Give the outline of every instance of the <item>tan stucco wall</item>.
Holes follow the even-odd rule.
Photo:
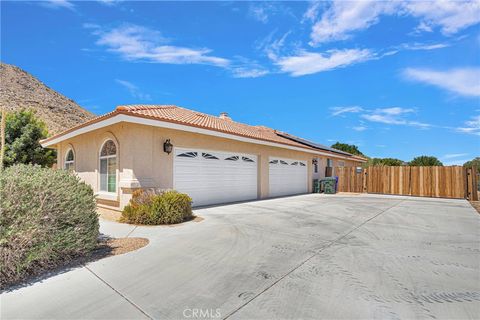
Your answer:
[[[99,205],[110,207],[117,205],[121,208],[128,203],[131,195],[132,188],[143,187],[173,188],[173,152],[169,155],[163,152],[163,142],[169,138],[175,147],[204,149],[209,150],[245,153],[257,155],[258,159],[258,198],[265,198],[269,197],[269,157],[277,157],[304,160],[308,163],[309,191],[312,187],[312,161],[314,157],[320,158],[319,167],[319,172],[322,177],[325,171],[326,157],[304,152],[237,141],[217,137],[131,123],[120,123],[77,136],[57,144],[58,154],[58,167],[62,168],[66,152],[69,148],[73,148],[75,153],[75,170],[84,181],[92,186],[95,192],[99,192],[99,161],[98,157],[100,148],[106,139],[113,139],[118,146],[117,157],[118,172],[117,179],[118,192],[115,199],[109,198],[105,201],[101,201]],[[357,165],[353,162],[345,161],[346,166]],[[336,159],[333,165],[337,165]]]

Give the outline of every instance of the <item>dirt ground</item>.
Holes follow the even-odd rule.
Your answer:
[[[478,213],[480,214],[480,201],[470,201],[470,205],[471,204],[473,208],[475,208]]]
[[[143,238],[131,237],[133,238],[115,238],[107,239],[100,241],[97,249],[93,253],[93,258],[98,257],[102,258],[108,256],[118,255],[130,252],[141,248],[145,246],[149,243],[149,239]]]

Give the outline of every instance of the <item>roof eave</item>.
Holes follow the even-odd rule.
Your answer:
[[[69,139],[84,133],[88,132],[110,125],[121,122],[128,122],[139,123],[142,121],[129,121],[130,117],[141,119],[145,119],[153,121],[147,125],[155,125],[160,123],[169,124],[171,125],[162,126],[176,129],[175,126],[179,126],[184,129],[187,128],[191,128],[190,132],[198,132],[213,135],[224,135],[228,140],[238,136],[237,140],[241,139],[246,140],[251,143],[262,144],[271,144],[283,148],[299,150],[306,152],[351,160],[351,157],[339,154],[333,154],[329,151],[325,151],[319,152],[318,149],[307,146],[297,146],[264,139],[260,139],[212,129],[194,126],[192,126],[179,122],[161,120],[151,116],[134,114],[123,109],[117,108],[116,110],[108,114],[99,117],[67,130],[54,136],[40,141],[42,146],[50,148],[65,140]],[[125,116],[124,120],[116,121],[113,118],[121,116]]]

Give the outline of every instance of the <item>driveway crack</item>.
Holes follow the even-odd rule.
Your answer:
[[[120,292],[117,290],[93,271],[87,266],[84,267],[98,279],[103,283],[106,285],[116,293],[130,304],[135,308],[149,319],[153,319],[151,320],[155,319],[152,317],[143,310],[136,304]]]
[[[138,226],[136,226],[129,232],[128,233],[125,237],[126,238],[127,238],[136,230]]]
[[[367,219],[349,231],[335,239],[325,244],[315,251],[312,255],[308,257],[286,273],[257,294],[224,317],[223,320],[227,319],[242,309],[254,300],[270,289],[302,266],[322,252],[325,249],[331,246],[337,242],[343,239],[369,222],[374,219],[383,214],[387,211],[397,206],[408,199],[403,199],[395,204],[383,210],[371,217]]]

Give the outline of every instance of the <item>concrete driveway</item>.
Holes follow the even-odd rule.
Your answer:
[[[478,319],[480,312],[480,217],[466,201],[365,195],[339,195],[331,196],[311,194],[300,196],[201,209],[195,212],[206,219],[201,222],[192,222],[176,227],[137,227],[102,221],[102,231],[117,236],[149,237],[151,243],[145,248],[124,255],[107,258],[1,295],[1,319],[22,318],[182,319],[223,318],[234,319],[317,319],[321,318],[356,319],[363,318],[394,319],[409,318]]]

